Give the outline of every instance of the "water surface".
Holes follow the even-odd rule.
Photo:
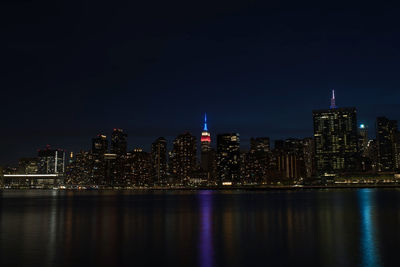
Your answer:
[[[271,191],[106,191],[8,190],[0,191],[0,266],[200,266],[393,266],[400,266],[398,255],[400,244],[400,191],[396,189],[344,189],[338,190]]]

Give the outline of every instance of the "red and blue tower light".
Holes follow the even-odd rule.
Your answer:
[[[207,120],[207,116],[205,112],[204,119],[204,123],[203,130],[201,136],[201,140],[202,144],[203,142],[207,143],[211,143],[210,133],[208,131]]]

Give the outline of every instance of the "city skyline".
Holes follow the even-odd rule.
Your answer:
[[[207,112],[203,112],[203,123],[198,125],[203,125],[194,131],[186,130],[182,130],[174,136],[170,135],[162,135],[148,136],[140,142],[135,143],[129,142],[136,137],[135,136],[131,137],[129,133],[126,129],[118,128],[113,128],[114,130],[119,129],[123,129],[127,142],[126,147],[127,151],[132,151],[136,149],[141,149],[150,153],[151,147],[151,143],[157,138],[161,137],[166,138],[167,144],[167,150],[172,150],[173,141],[177,135],[186,132],[193,134],[198,138],[196,146],[201,147],[201,134],[195,134],[202,130],[212,133],[210,139],[211,143],[211,147],[216,148],[216,144],[217,140],[216,135],[224,132],[222,131],[218,132],[214,130],[209,131],[208,129]],[[38,147],[30,152],[22,154],[18,158],[10,159],[2,163],[5,166],[13,166],[21,158],[29,157],[35,155],[35,151],[49,146],[58,149],[62,149],[66,152],[72,152],[76,153],[82,151],[92,151],[93,148],[91,143],[86,141],[83,146],[75,150],[68,149],[68,146],[62,147],[56,144],[61,142],[56,142],[52,144],[46,143],[43,147]],[[313,138],[313,128],[311,125],[311,132],[309,135],[303,134],[305,135],[296,136],[292,135],[280,136],[272,134],[270,135],[266,134],[254,135],[250,134],[244,136],[239,132],[241,136],[240,149],[244,151],[248,151],[251,145],[250,140],[254,138],[267,136],[271,140],[272,144],[277,140],[281,140],[293,138],[297,138],[301,139],[310,137]],[[372,125],[369,125],[357,115],[357,128],[361,127],[365,127],[369,129],[367,139],[374,139],[376,132],[376,119],[383,116],[376,116]],[[339,106],[336,103],[335,89],[330,90],[330,104],[324,108],[312,110],[312,113],[317,110],[327,110],[341,108],[348,108]],[[111,128],[107,131],[99,131],[86,139],[94,138],[102,136],[106,138],[111,144],[112,136]],[[213,129],[219,126],[211,124]],[[143,140],[153,140],[150,142],[143,142]],[[71,147],[78,148],[77,144]],[[227,130],[226,132],[237,132]],[[270,132],[274,133],[273,128]],[[65,136],[67,139],[72,137]],[[357,108],[357,114],[360,112]],[[197,154],[200,154],[200,148]],[[231,127],[235,129],[239,127]]]

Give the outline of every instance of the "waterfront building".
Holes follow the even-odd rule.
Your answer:
[[[132,151],[127,153],[125,165],[125,170],[124,172],[126,176],[126,186],[150,186],[154,185],[151,173],[152,168],[151,153],[145,152],[141,149],[137,148]]]
[[[189,183],[191,177],[196,169],[196,151],[197,153],[196,144],[196,137],[192,135],[188,132],[186,132],[176,137],[173,143],[173,149],[171,155],[171,168],[172,174],[175,178],[175,182],[179,184],[185,184]]]
[[[396,120],[390,120],[385,117],[378,117],[376,120],[376,135],[378,158],[378,171],[384,172],[387,171],[393,171],[399,167],[398,150],[398,126]]]
[[[18,173],[21,174],[37,174],[38,172],[38,158],[22,158],[19,160],[18,167]]]
[[[93,174],[93,154],[89,152],[85,151],[81,151],[78,153],[76,153],[74,161],[67,166],[66,171],[66,183],[72,185],[77,185],[86,186],[96,184]]]
[[[123,156],[126,154],[127,150],[127,134],[121,129],[114,129],[112,134],[111,137],[111,153],[116,154],[119,156]]]
[[[358,143],[360,155],[364,156],[365,158],[367,149],[369,139],[368,138],[368,127],[364,124],[360,124],[358,129],[359,135],[359,145]]]
[[[163,137],[159,137],[152,143],[151,150],[152,173],[153,178],[154,182],[155,183],[159,185],[163,185],[167,183],[167,140]]]
[[[330,109],[316,110],[313,111],[314,133],[315,148],[316,168],[319,175],[332,175],[343,172],[352,172],[357,170],[358,148],[358,138],[356,109],[354,107],[344,108],[337,108],[335,102],[334,91],[333,93]]]
[[[64,173],[65,169],[65,153],[63,150],[59,149],[52,149],[49,145],[45,148],[47,149],[39,150],[38,151],[38,173],[41,174],[49,174]]]
[[[270,169],[271,153],[270,148],[270,139],[267,137],[260,137],[256,138],[250,138],[250,151],[241,153],[242,163],[241,170],[241,174],[245,183],[251,183],[260,184],[268,182],[269,173]]]
[[[240,179],[240,137],[238,133],[228,133],[224,134],[217,134],[217,173],[220,185],[224,185],[237,184],[241,182]]]
[[[215,151],[211,146],[211,136],[209,131],[208,128],[207,121],[207,117],[205,113],[204,119],[204,123],[200,141],[201,141],[201,156],[200,165],[201,171],[203,174],[202,176],[208,181],[213,181],[215,177]]]
[[[102,134],[98,134],[95,138],[92,139],[92,153],[95,154],[103,154],[107,153],[108,149],[108,141],[106,136]]]
[[[106,185],[105,178],[104,180],[106,173],[106,162],[104,156],[104,154],[106,154],[108,150],[108,141],[106,136],[102,134],[98,134],[95,138],[92,139],[92,151],[91,151],[93,159],[93,165],[92,163],[93,168],[92,171],[93,179],[93,183],[97,185],[102,185],[102,186]]]
[[[315,173],[315,146],[314,139],[312,138],[305,138],[302,140],[303,146],[303,156],[305,172],[305,176],[306,178],[310,178],[314,177]]]

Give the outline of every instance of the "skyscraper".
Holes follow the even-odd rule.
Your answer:
[[[196,168],[196,137],[192,135],[188,132],[184,132],[186,133],[180,135],[174,140],[171,160],[171,165],[172,173],[175,177],[177,183],[182,184],[187,184],[192,176]]]
[[[346,108],[337,108],[335,101],[334,90],[332,93],[331,108],[322,110],[313,110],[314,134],[315,146],[316,168],[319,175],[330,174],[355,171],[357,168],[358,146],[357,118],[356,114],[356,110],[354,107]]]
[[[398,128],[396,120],[390,120],[385,117],[378,117],[376,121],[376,138],[377,142],[378,162],[378,171],[394,171],[398,166],[398,157],[397,153],[398,149],[397,138]]]
[[[127,134],[122,131],[124,130],[120,129],[114,129],[111,138],[111,153],[117,154],[118,156],[125,155],[127,151]]]
[[[135,149],[131,152],[128,151],[125,165],[126,183],[124,183],[128,186],[153,186],[153,180],[151,176],[151,171],[152,167],[151,160],[151,156],[149,152],[145,152],[141,149]]]
[[[92,153],[95,154],[103,154],[107,153],[108,149],[108,143],[107,138],[106,136],[102,134],[98,134],[95,138],[92,139]]]
[[[360,153],[362,156],[366,156],[366,153],[368,145],[368,140],[369,142],[368,135],[368,127],[364,124],[360,124],[358,129],[359,133],[359,149]]]
[[[270,148],[270,139],[267,137],[260,137],[256,138],[250,138],[250,150],[246,153],[242,153],[242,158],[243,166],[241,166],[242,172],[241,174],[243,179],[248,183],[255,183],[259,184],[267,182],[270,166],[271,157]]]
[[[238,133],[228,133],[217,135],[217,173],[220,185],[229,184],[235,184],[240,183],[240,138]]]
[[[164,137],[160,137],[152,143],[151,150],[152,173],[152,175],[155,183],[160,185],[161,184],[165,184],[167,181],[167,147],[167,141]]]
[[[304,144],[304,140],[300,139],[292,138],[288,138],[288,139],[275,142],[275,147],[273,153],[275,171],[279,182],[286,184],[289,184],[300,181],[301,179],[306,177],[305,158]]]
[[[47,149],[39,150],[38,153],[38,173],[41,174],[49,174],[64,173],[65,169],[65,153],[63,150],[59,149],[51,149],[49,145],[45,148]]]
[[[315,143],[313,138],[304,138],[303,141],[303,149],[304,159],[305,171],[305,175],[308,179],[309,178],[313,177],[315,174]]]
[[[104,156],[107,153],[108,149],[108,141],[106,136],[102,134],[98,134],[95,138],[92,139],[92,156],[88,158],[93,161],[92,164],[92,177],[91,179],[95,185],[106,185],[105,177],[106,175],[106,162]]]
[[[211,146],[211,136],[208,130],[207,119],[206,113],[204,116],[204,123],[203,130],[201,134],[201,159],[200,164],[201,170],[204,174],[205,178],[209,181],[213,180],[215,175],[215,151]]]

